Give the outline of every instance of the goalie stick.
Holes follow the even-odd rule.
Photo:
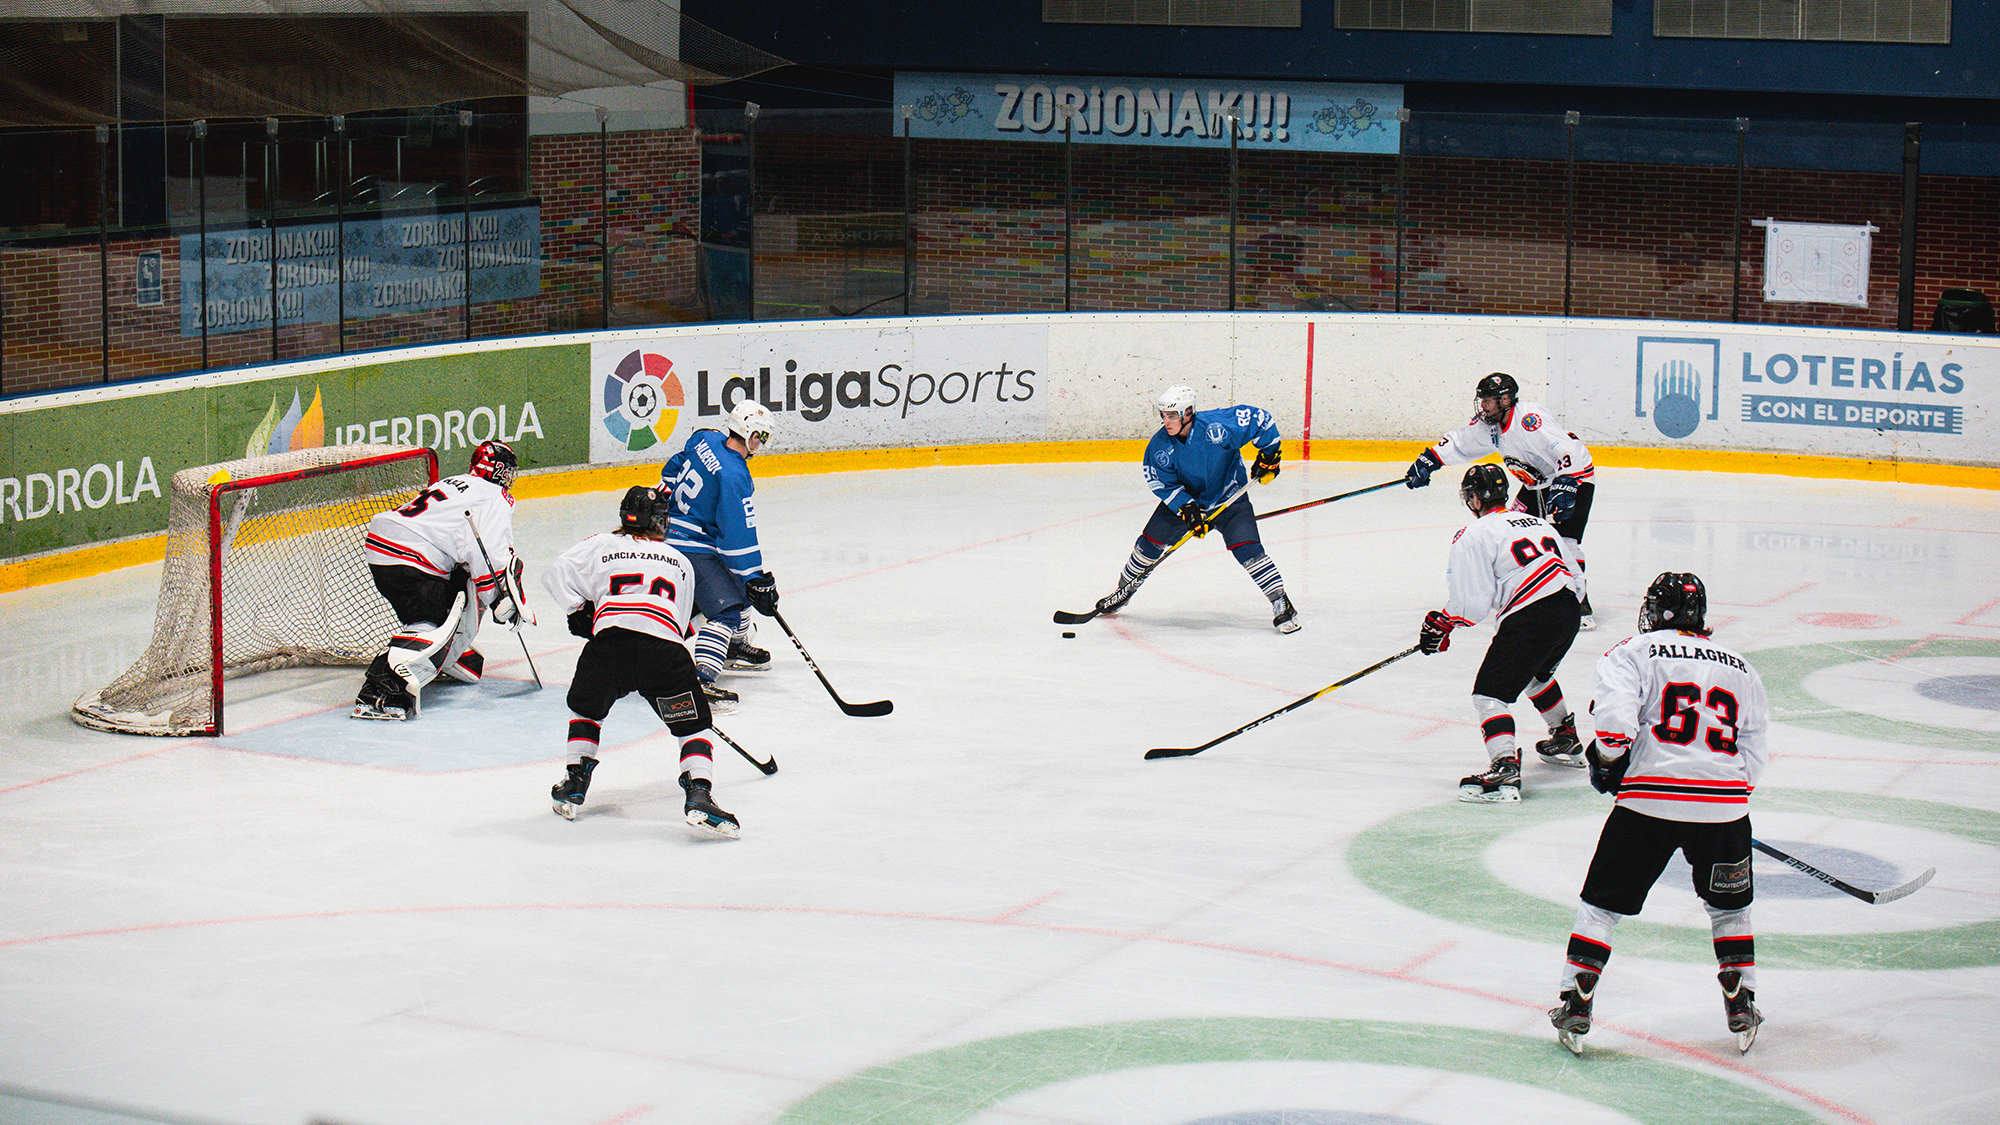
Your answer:
[[[1101,611],[1094,607],[1089,611],[1080,613],[1061,610],[1054,611],[1053,619],[1055,623],[1065,625],[1085,623],[1098,616]],[[1219,503],[1204,514],[1211,521],[1238,498],[1247,486],[1247,482],[1233,490]],[[1169,555],[1195,535],[1190,529],[1166,549],[1152,565],[1156,568]]]
[[[1853,886],[1807,863],[1754,838],[1750,841],[1753,847],[1839,890],[1868,903],[1879,904],[1894,901],[1910,895],[1930,882],[1936,873],[1936,868],[1930,868],[1914,879],[1900,886],[1884,891],[1868,891]]]
[[[710,730],[735,750],[747,761],[767,776],[777,772],[778,767],[774,757],[768,762],[759,760],[724,732],[711,724]]]
[[[1260,520],[1305,509],[1387,488],[1405,483],[1404,478],[1399,477],[1393,480],[1351,491],[1259,514],[1255,517]]]
[[[526,610],[526,604],[511,570],[503,572],[495,570],[490,555],[485,547],[475,519],[469,509],[463,512],[489,574],[495,574],[508,589],[510,598],[515,601],[515,614],[510,626],[520,643],[538,691],[544,686],[528,648],[525,638],[520,632],[521,619]]]
[[[825,676],[782,615],[773,607],[771,615],[776,619],[801,655],[841,710],[849,716],[866,717],[876,717],[888,715],[893,709],[893,702],[887,699],[863,704],[851,704],[842,699]]]
[[[1148,750],[1144,756],[1147,760],[1194,755],[1256,727],[1270,720],[1313,701],[1320,697],[1419,651],[1419,646],[1414,645],[1383,660],[1299,699],[1277,710],[1236,728],[1199,746],[1188,748],[1156,748]]]

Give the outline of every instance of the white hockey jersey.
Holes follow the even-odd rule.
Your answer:
[[[1508,471],[1527,488],[1542,489],[1553,476],[1568,475],[1582,482],[1594,478],[1594,464],[1586,445],[1573,433],[1564,431],[1541,404],[1518,400],[1503,423],[1495,425],[1475,414],[1469,423],[1447,434],[1431,448],[1445,464],[1468,463],[1498,451]]]
[[[555,604],[566,616],[589,602],[594,604],[593,634],[614,626],[671,640],[686,647],[685,627],[692,612],[695,577],[688,559],[666,543],[606,531],[586,539],[564,552],[543,574],[543,583]]]
[[[1747,814],[1747,802],[1768,763],[1766,737],[1770,709],[1760,676],[1738,653],[1698,634],[1662,629],[1629,638],[1610,649],[1598,662],[1592,717],[1601,751],[1626,751],[1631,759],[1616,801],[1646,815],[1677,821],[1728,822]]]
[[[1492,615],[1496,622],[1539,599],[1557,594],[1576,597],[1558,532],[1542,518],[1521,512],[1499,510],[1480,517],[1462,528],[1453,539],[1447,571],[1448,601],[1444,611],[1456,626],[1470,626]]]
[[[372,565],[404,565],[443,578],[461,563],[475,576],[482,603],[491,606],[499,595],[499,573],[514,557],[512,522],[514,499],[507,491],[481,476],[457,475],[439,479],[401,507],[374,515],[369,524],[364,543],[365,561]],[[492,562],[489,568],[466,517],[468,511],[477,522],[479,538]]]

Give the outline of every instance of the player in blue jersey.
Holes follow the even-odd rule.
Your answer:
[[[752,495],[754,487],[747,461],[772,439],[772,414],[752,398],[739,403],[727,414],[727,432],[705,429],[691,433],[683,449],[662,466],[660,491],[672,494],[673,510],[666,541],[692,563],[696,577],[695,605],[703,621],[693,643],[695,668],[713,710],[733,712],[739,696],[715,683],[722,670],[764,670],[770,667],[770,653],[753,645],[754,627],[744,619],[746,605],[771,616],[779,599],[774,579],[762,560]]]
[[[1246,491],[1250,475],[1267,484],[1280,473],[1280,434],[1268,411],[1245,404],[1196,412],[1194,390],[1176,385],[1162,392],[1155,404],[1163,425],[1147,444],[1142,475],[1159,502],[1136,542],[1114,591],[1097,602],[1096,613],[1109,615],[1121,609],[1166,553],[1189,535],[1204,536],[1212,529],[1220,531],[1228,548],[1271,603],[1275,628],[1287,634],[1301,628],[1297,613],[1286,593],[1281,575],[1264,550]],[[1240,450],[1248,444],[1259,450],[1247,475]]]

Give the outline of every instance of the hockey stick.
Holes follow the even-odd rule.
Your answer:
[[[543,683],[530,653],[525,639],[520,632],[521,615],[525,612],[525,606],[518,590],[513,590],[509,592],[515,603],[515,615],[511,627],[520,643],[538,690],[543,689]],[[464,513],[489,574],[494,574],[504,583],[510,580],[495,569],[490,556],[485,547],[476,522],[470,510],[466,509]]]
[[[1419,646],[1414,645],[1251,722],[1238,727],[1202,745],[1190,748],[1155,748],[1147,751],[1144,756],[1148,760],[1194,755],[1254,728],[1270,720],[1313,701],[1320,697],[1419,651]]]
[[[768,762],[758,760],[732,738],[722,731],[711,724],[710,730],[739,753],[743,758],[767,776],[777,772],[778,767],[774,757]]]
[[[1751,842],[1754,848],[1810,875],[1839,890],[1871,904],[1879,904],[1894,901],[1907,896],[1929,883],[1936,873],[1935,867],[1928,869],[1914,879],[1900,886],[1884,891],[1868,891],[1853,886],[1796,858],[1753,838]]]
[[[1087,622],[1099,615],[1101,611],[1094,607],[1090,611],[1079,613],[1061,610],[1055,611],[1053,617],[1055,623],[1067,625]],[[1232,491],[1218,504],[1205,514],[1211,520],[1236,500],[1247,486],[1247,482]],[[1154,569],[1169,555],[1195,535],[1190,529],[1165,550],[1153,564]]]
[[[809,666],[841,710],[849,716],[868,717],[877,717],[890,714],[893,709],[893,702],[887,699],[863,704],[850,704],[841,698],[781,614],[773,607],[771,614],[779,623]]]
[[[1394,480],[1268,512],[1258,514],[1256,518],[1260,520],[1305,509],[1387,488],[1396,485],[1405,483],[1405,479],[1400,477]]]

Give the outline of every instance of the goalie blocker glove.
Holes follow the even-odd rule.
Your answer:
[[[1450,642],[1449,638],[1454,625],[1449,616],[1440,610],[1433,610],[1426,615],[1420,627],[1419,648],[1426,655],[1432,655],[1448,650]]]
[[[1252,466],[1252,475],[1259,484],[1269,484],[1280,475],[1280,449],[1274,448],[1269,450],[1260,450]]]
[[[1413,489],[1427,486],[1433,473],[1443,466],[1443,459],[1432,449],[1426,448],[1410,466],[1405,475],[1405,483],[1408,488]]]
[[[775,583],[775,579],[771,572],[764,571],[747,580],[745,585],[746,597],[752,607],[765,616],[774,616],[779,598]]]
[[[1206,535],[1212,527],[1212,520],[1204,511],[1199,501],[1190,498],[1182,506],[1177,514],[1192,535],[1198,538]]]

